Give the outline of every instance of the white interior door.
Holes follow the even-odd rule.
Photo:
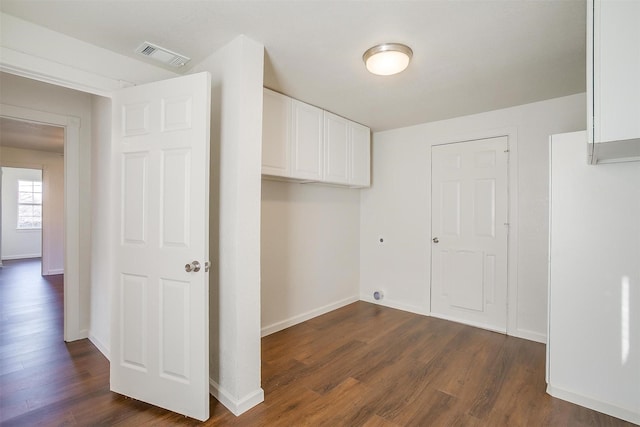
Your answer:
[[[508,142],[506,136],[494,138],[436,146],[432,147],[432,243],[431,312],[434,316],[506,333],[507,305],[507,274],[508,196],[507,180],[508,162]]]
[[[112,304],[111,351],[111,390],[200,420],[209,418],[209,362],[208,275],[204,263],[208,261],[210,76],[207,72],[124,89],[113,96],[112,164],[115,180],[113,200],[116,207],[115,268]]]

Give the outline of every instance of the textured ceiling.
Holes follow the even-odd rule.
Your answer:
[[[241,33],[265,45],[265,86],[370,126],[375,130],[383,130],[491,110],[585,91],[586,0],[370,1],[189,1],[117,1],[1,0],[0,8],[3,12],[128,56],[140,58],[133,51],[142,41],[148,41],[191,57],[192,61],[179,72],[184,72]],[[414,51],[413,61],[406,71],[395,76],[382,77],[369,74],[363,66],[362,55],[366,49],[381,42],[399,42],[409,45]]]

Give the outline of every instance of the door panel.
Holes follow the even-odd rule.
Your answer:
[[[440,185],[441,191],[441,198],[442,220],[441,224],[442,236],[455,237],[455,238],[459,237],[460,231],[460,182],[444,182]]]
[[[161,279],[160,306],[162,310],[160,318],[160,346],[161,350],[160,357],[160,372],[163,377],[182,382],[188,381],[190,376],[189,362],[190,336],[189,332],[191,328],[189,313],[189,292],[190,282],[184,281]]]
[[[161,243],[162,247],[188,248],[190,239],[189,234],[190,228],[188,223],[190,216],[190,196],[189,185],[191,158],[190,150],[180,149],[175,149],[162,152],[161,189],[160,195],[161,199]]]
[[[431,309],[432,315],[506,333],[507,303],[507,277],[508,195],[507,190],[508,146],[506,137],[495,138],[437,146],[432,147],[432,252]]]
[[[444,260],[443,264],[444,274],[443,295],[448,298],[449,303],[453,306],[465,309],[479,311],[483,311],[483,270],[482,268],[483,256],[482,252],[461,250],[459,251],[449,251],[443,256]]]
[[[122,244],[145,244],[147,225],[146,219],[147,211],[147,195],[146,190],[148,153],[124,153],[123,158],[123,164],[122,191],[123,195],[122,210]]]
[[[147,277],[128,274],[122,274],[120,282],[121,289],[120,293],[121,297],[120,322],[120,342],[122,363],[127,367],[145,372],[147,368],[147,356],[146,358],[147,340],[147,303],[148,299],[147,286]]]
[[[208,274],[204,268],[208,255],[210,75],[202,73],[125,89],[116,93],[113,98],[113,136],[114,200],[118,233],[114,249],[116,263],[114,277],[120,278],[112,299],[111,390],[201,420],[209,417],[209,355]],[[185,265],[198,261],[201,266],[200,271],[186,271]]]

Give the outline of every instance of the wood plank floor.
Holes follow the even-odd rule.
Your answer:
[[[41,278],[39,260],[24,261],[8,261],[0,272],[0,424],[8,426],[154,426],[177,425],[237,426],[628,426],[632,424],[550,397],[545,392],[545,349],[543,345],[441,320],[359,302],[264,338],[262,344],[264,402],[241,416],[235,417],[211,397],[211,420],[203,423],[109,392],[108,362],[87,339],[65,344],[62,340],[62,276]]]

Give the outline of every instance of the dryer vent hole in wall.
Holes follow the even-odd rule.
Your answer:
[[[382,300],[384,297],[384,293],[381,291],[375,291],[373,294],[374,299],[377,300]]]

